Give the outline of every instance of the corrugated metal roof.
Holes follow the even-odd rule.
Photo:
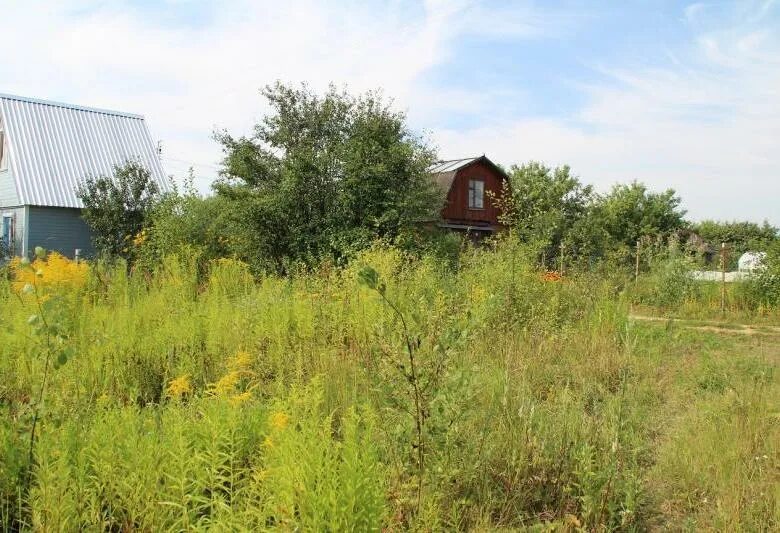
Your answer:
[[[429,173],[434,174],[456,171],[465,166],[479,159],[484,156],[482,156],[468,158],[444,161],[440,161],[431,166],[428,170]]]
[[[142,116],[138,115],[0,94],[0,114],[7,140],[9,163],[21,204],[79,208],[83,207],[74,190],[88,176],[112,175],[114,166],[133,160],[145,165],[162,190],[167,191],[169,187],[155,146]]]
[[[445,192],[450,190],[456,174],[458,170],[474,162],[483,158],[484,156],[477,157],[440,161],[432,165],[428,170],[432,178]]]

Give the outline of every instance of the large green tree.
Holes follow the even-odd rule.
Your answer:
[[[404,113],[395,111],[375,92],[354,96],[331,87],[324,95],[317,95],[306,86],[292,87],[277,83],[262,90],[272,112],[256,125],[251,136],[235,137],[224,131],[215,135],[225,153],[223,178],[214,186],[218,196],[229,199],[242,223],[246,251],[253,250],[256,257],[246,258],[263,267],[281,268],[289,260],[315,261],[327,257],[340,257],[376,238],[394,238],[424,221],[437,218],[444,196],[429,178],[426,171],[435,158],[435,153],[423,139],[409,131]]]
[[[160,195],[160,189],[145,166],[135,161],[130,161],[125,164],[115,167],[113,175],[107,176],[87,177],[77,189],[77,195],[83,203],[82,217],[92,229],[94,245],[98,253],[114,257],[128,257],[131,252],[130,240],[142,230]]]
[[[502,222],[512,228],[522,240],[534,243],[542,248],[548,257],[555,256],[563,245],[568,254],[586,255],[593,252],[604,238],[601,228],[589,223],[594,196],[592,186],[582,184],[568,166],[552,168],[541,163],[532,161],[521,166],[512,166],[509,171],[509,181],[497,202],[502,212]]]
[[[614,246],[633,247],[640,238],[665,239],[687,225],[684,218],[686,211],[681,208],[681,199],[672,188],[662,192],[649,191],[644,184],[635,181],[629,184],[619,184],[614,186],[609,194],[601,197],[594,208],[594,216],[603,226]]]

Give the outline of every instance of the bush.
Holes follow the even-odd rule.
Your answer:
[[[780,242],[773,245],[768,251],[763,267],[746,283],[747,292],[760,306],[776,308],[780,305]]]
[[[691,273],[695,268],[694,260],[675,250],[670,250],[651,260],[650,274],[642,276],[639,284],[632,289],[632,296],[635,303],[658,307],[668,310],[678,309],[687,301],[696,299],[701,293],[701,283],[693,278]]]

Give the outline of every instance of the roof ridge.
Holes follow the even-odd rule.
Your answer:
[[[139,114],[107,109],[97,108],[42,99],[9,94],[4,93],[0,93],[0,100],[4,99],[49,106],[66,108],[75,110],[91,112],[137,119],[145,120],[144,116]]]
[[[484,157],[484,155],[479,155],[481,156],[468,157],[452,159],[445,159],[437,160],[436,163],[445,163],[449,162],[462,161],[478,159],[482,157]]]

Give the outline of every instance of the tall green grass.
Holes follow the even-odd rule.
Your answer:
[[[243,264],[223,259],[203,269],[193,252],[167,258],[150,274],[94,265],[83,287],[57,287],[57,326],[71,357],[50,374],[42,405],[34,404],[44,373],[40,344],[27,321],[36,311],[30,298],[4,282],[0,287],[0,521],[4,529],[88,530],[291,529],[326,531],[492,529],[556,525],[564,529],[644,530],[654,526],[762,529],[777,527],[778,397],[776,345],[757,358],[733,340],[631,322],[618,284],[595,274],[574,275],[560,282],[545,282],[533,266],[533,253],[508,241],[490,249],[466,250],[456,264],[431,257],[417,258],[378,245],[344,268],[253,280]],[[358,280],[367,265],[378,274],[386,299]],[[32,409],[41,411],[32,464],[27,457]],[[419,395],[409,387],[408,340],[417,359]],[[421,441],[425,468],[418,466]]]

